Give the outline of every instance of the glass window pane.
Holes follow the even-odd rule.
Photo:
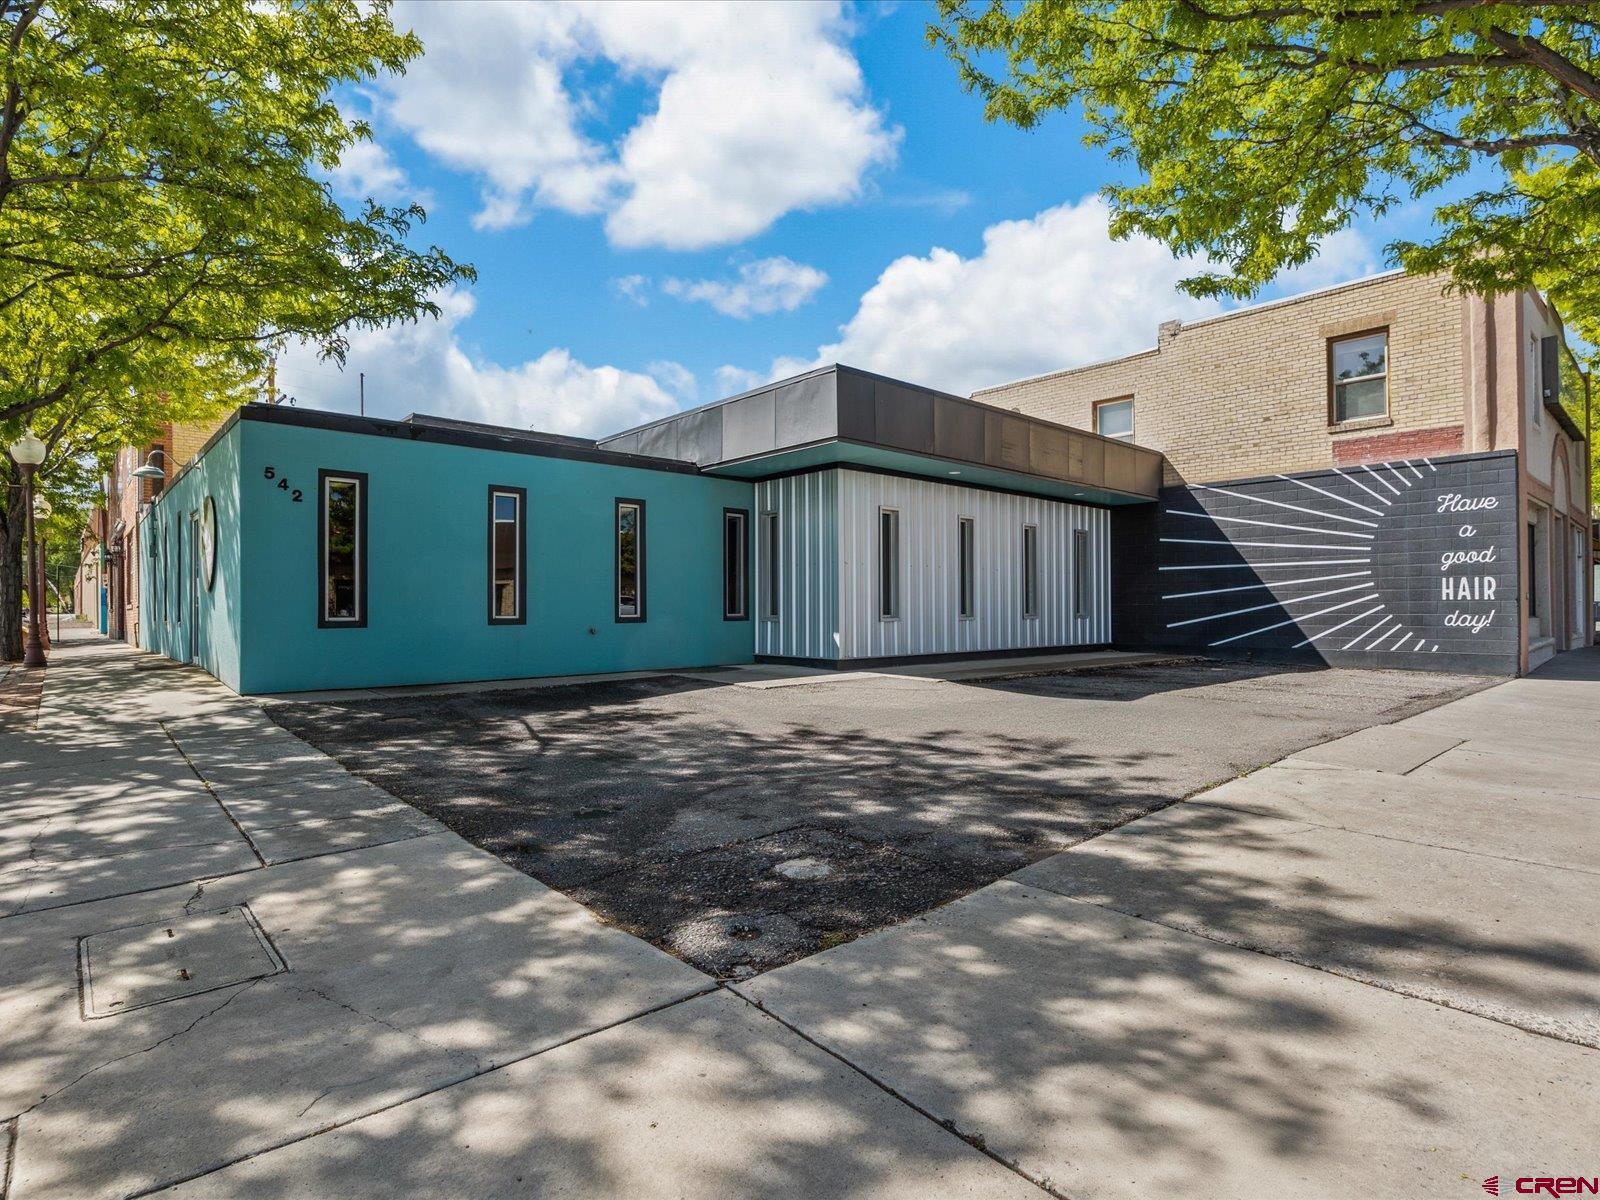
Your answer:
[[[1118,438],[1131,438],[1133,433],[1134,402],[1129,400],[1100,404],[1095,410],[1097,432],[1104,436]]]
[[[898,617],[898,578],[899,574],[898,513],[892,510],[880,510],[879,550],[880,555],[879,570],[880,617]]]
[[[1332,349],[1334,377],[1336,381],[1382,374],[1386,369],[1387,333],[1381,332],[1335,342]]]
[[[1027,525],[1024,529],[1023,556],[1023,609],[1025,617],[1034,617],[1037,612],[1037,586],[1038,574],[1037,551],[1037,527]]]
[[[1382,416],[1386,413],[1386,378],[1376,378],[1336,384],[1335,419],[1340,422]]]
[[[518,498],[514,495],[508,494],[497,494],[495,498],[494,511],[494,518],[496,522],[509,521],[515,521],[517,517]]]
[[[777,619],[780,614],[779,602],[780,570],[779,557],[780,545],[778,513],[763,513],[762,520],[762,547],[761,552],[763,569],[764,601],[763,613],[768,619]]]
[[[975,545],[974,538],[975,530],[974,521],[968,517],[958,520],[958,565],[959,613],[964,619],[974,616],[974,596],[975,570],[974,555]]]
[[[636,617],[640,615],[639,581],[639,509],[637,505],[625,504],[618,506],[618,536],[617,553],[618,557],[617,606],[618,615],[624,617]]]
[[[518,616],[517,605],[517,524],[514,520],[506,521],[497,519],[494,528],[494,616],[502,618],[514,618]],[[501,500],[506,497],[497,497],[497,509]]]
[[[329,479],[327,483],[326,510],[326,564],[325,613],[328,620],[354,620],[358,618],[358,585],[357,572],[358,550],[358,484],[353,480]]]
[[[747,553],[746,518],[743,513],[725,513],[724,518],[724,616],[731,618],[743,618],[745,614],[747,567],[746,559]]]

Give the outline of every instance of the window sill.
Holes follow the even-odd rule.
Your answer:
[[[1392,427],[1395,421],[1389,416],[1354,419],[1342,422],[1330,423],[1328,427],[1330,434],[1336,435]]]

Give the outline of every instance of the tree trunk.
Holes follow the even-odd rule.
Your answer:
[[[23,556],[24,526],[24,505],[20,488],[5,488],[4,503],[0,503],[0,661],[19,661],[24,657],[21,614],[24,573]]]

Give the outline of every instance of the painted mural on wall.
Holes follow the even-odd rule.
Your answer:
[[[1156,568],[1146,584],[1145,624],[1152,641],[1220,653],[1295,653],[1338,664],[1513,673],[1516,669],[1518,612],[1517,519],[1514,455],[1496,454],[1412,459],[1232,483],[1164,489],[1156,522]]]

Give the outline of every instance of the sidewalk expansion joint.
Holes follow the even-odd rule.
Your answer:
[[[1404,844],[1462,854],[1519,865],[1590,875],[1600,875],[1600,870],[1592,868],[1525,859],[1457,846],[1430,842],[1341,825],[1331,824],[1302,817],[1286,817],[1273,812],[1231,804],[1221,804],[1196,797],[1185,802],[1203,805],[1209,808],[1237,814],[1241,813],[1270,820],[1275,820]]]
[[[207,1176],[298,1143],[392,1110],[479,1078],[494,1074],[528,1060],[710,994],[718,990],[718,984],[711,982],[695,991],[605,1024],[556,1041],[528,1053],[511,1058],[480,1071],[448,1079],[404,1097],[320,1126],[193,1172],[156,1183],[127,1195],[124,1200],[141,1200],[182,1184]],[[303,1110],[307,1112],[336,1087],[327,1090]],[[353,1086],[357,1081],[351,1080],[340,1086]],[[292,985],[306,990],[302,985]]]
[[[780,1026],[841,1064],[892,1098],[1056,1200],[1073,1200],[1049,1181],[1035,1176],[989,1147],[982,1136],[963,1131],[953,1119],[940,1117],[825,1043],[816,1039],[763,1005],[759,1000],[738,990],[737,984],[727,984],[725,989]]]
[[[243,827],[217,794],[170,730],[166,721],[162,720],[158,724],[175,749],[245,842],[261,866],[267,866],[267,861]]]
[[[1209,942],[1303,968],[1376,989],[1405,999],[1417,1001],[1480,1019],[1533,1036],[1577,1046],[1590,1051],[1600,1051],[1593,1043],[1546,1029],[1537,1028],[1493,1015],[1480,1009],[1453,1002],[1448,998],[1427,994],[1376,978],[1340,970],[1308,960],[1292,952],[1269,949],[1226,938],[1217,933],[1160,920],[1141,913],[1062,892],[1031,880],[1025,883],[1010,878],[999,881],[1048,893],[1070,902],[1098,908]]]

